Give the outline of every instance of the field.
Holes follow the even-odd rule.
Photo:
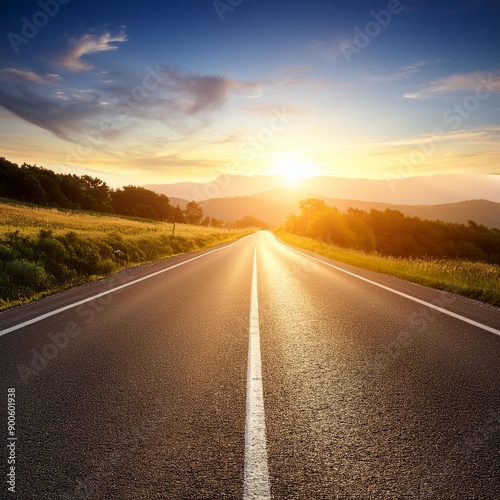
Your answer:
[[[93,238],[99,238],[115,231],[124,236],[128,236],[132,239],[138,239],[154,235],[172,235],[172,224],[112,215],[66,210],[60,210],[53,208],[43,208],[12,203],[0,202],[0,239],[8,232],[18,231],[22,236],[37,237],[41,229],[53,231],[53,235],[61,235],[70,231]],[[215,229],[210,227],[176,224],[175,235],[187,238],[214,235],[218,237],[231,239],[237,233],[231,230]]]
[[[362,268],[391,275],[426,286],[448,291],[495,305],[500,307],[500,267],[495,265],[469,261],[421,259],[407,259],[386,257],[342,248],[317,241],[313,239],[297,236],[278,229],[275,234],[286,242],[295,246],[318,253],[332,259]]]
[[[0,202],[0,310],[35,299],[54,292],[111,274],[127,266],[150,262],[182,253],[205,248],[237,238],[252,231],[222,229],[176,223],[174,235],[172,224],[110,215],[28,206],[20,204]]]

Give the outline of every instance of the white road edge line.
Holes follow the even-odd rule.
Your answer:
[[[415,302],[435,310],[476,327],[494,334],[500,336],[500,330],[494,328],[483,324],[425,301],[399,291],[363,277],[322,260],[311,256],[282,243],[275,237],[276,242],[285,248],[335,269],[349,275],[366,282]]]
[[[244,481],[244,500],[264,500],[271,499],[267,457],[265,419],[261,364],[259,317],[258,309],[257,263],[257,241],[254,251],[250,310],[249,333],[249,341],[247,381],[245,448]]]
[[[49,312],[21,323],[0,331],[0,337],[4,335],[25,327],[43,320],[47,318],[73,308],[122,289],[128,287],[178,267],[211,254],[231,247],[239,243],[252,235],[248,235],[226,246],[212,250],[167,268],[119,286],[98,294]]]

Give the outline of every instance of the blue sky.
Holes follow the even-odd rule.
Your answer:
[[[46,0],[34,1],[0,0],[0,154],[15,162],[35,163],[58,171],[99,176],[113,185],[209,180],[222,173],[279,174],[297,178],[313,175],[377,178],[392,178],[443,173],[500,174],[500,0],[454,1],[412,0],[367,1],[289,0],[193,0],[118,2],[114,1]]]

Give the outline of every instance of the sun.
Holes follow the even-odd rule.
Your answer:
[[[272,174],[282,176],[284,183],[288,186],[295,186],[300,183],[300,181],[306,178],[314,176],[314,168],[307,162],[299,158],[285,158],[274,165]]]

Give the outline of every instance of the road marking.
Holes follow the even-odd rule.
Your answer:
[[[4,335],[38,322],[55,315],[86,303],[114,292],[127,287],[138,283],[196,260],[211,254],[231,247],[239,243],[252,235],[248,235],[226,246],[212,250],[162,270],[155,272],[151,274],[114,288],[79,301],[60,308],[31,319],[19,324],[0,331],[0,337]]]
[[[257,242],[254,252],[250,310],[248,363],[247,378],[246,418],[245,447],[244,490],[243,500],[265,500],[271,498],[267,460],[265,417],[261,367],[260,337],[258,305],[257,272]]]
[[[276,239],[278,243],[289,250],[333,268],[344,273],[388,291],[415,302],[435,310],[459,320],[481,329],[500,336],[500,330],[478,322],[425,301],[399,291],[371,280],[363,277],[322,260],[311,256],[284,244]]]

